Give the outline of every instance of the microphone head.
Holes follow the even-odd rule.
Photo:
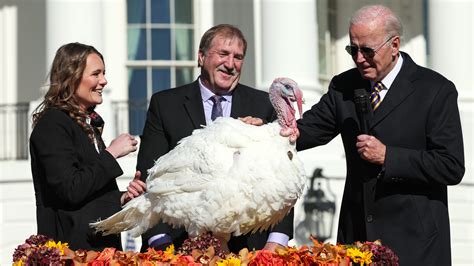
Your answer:
[[[355,89],[354,92],[354,100],[356,107],[357,112],[360,114],[368,114],[370,111],[370,104],[369,97],[367,91],[363,88],[359,88],[361,89]]]
[[[354,96],[355,98],[362,97],[368,97],[368,94],[366,90],[367,89],[361,88],[357,89],[355,89],[354,92]]]
[[[368,121],[370,114],[371,110],[369,97],[367,92],[365,89],[361,88],[362,89],[358,89],[354,90],[354,100],[356,112],[359,119],[360,127],[360,132],[363,134],[368,134],[369,130],[369,126]]]

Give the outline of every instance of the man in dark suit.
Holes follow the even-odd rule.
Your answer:
[[[383,6],[368,6],[357,11],[350,23],[350,44],[346,49],[357,67],[332,78],[328,92],[297,122],[300,135],[297,141],[297,149],[302,150],[325,144],[341,133],[346,155],[347,174],[338,227],[338,243],[350,243],[357,241],[372,241],[379,239],[399,256],[400,265],[451,265],[450,242],[450,232],[447,199],[447,185],[454,185],[460,182],[464,173],[463,142],[457,100],[457,92],[453,83],[434,71],[416,65],[407,53],[400,52],[401,22],[391,10]],[[367,115],[368,132],[361,132],[362,121],[358,117],[354,100],[354,89],[365,88],[371,97],[370,101],[373,111]],[[382,90],[376,92],[375,87]]]
[[[142,180],[146,178],[146,171],[153,166],[155,160],[175,147],[182,138],[191,135],[192,131],[212,122],[215,116],[246,117],[247,122],[259,124],[263,121],[269,122],[275,119],[276,115],[266,92],[257,90],[238,83],[247,45],[244,36],[240,30],[230,25],[224,24],[212,27],[203,36],[201,40],[198,55],[198,65],[201,69],[201,75],[197,80],[190,84],[157,93],[152,96],[138,154],[137,170],[142,173]],[[291,212],[285,219],[274,227],[272,231],[252,234],[231,238],[229,245],[229,250],[236,253],[244,247],[259,249],[264,248],[273,250],[279,245],[286,246],[293,232],[293,213]],[[178,248],[187,237],[185,229],[173,229],[167,224],[161,223],[147,231],[142,237],[142,252],[149,246],[160,248],[168,245],[172,242]],[[213,100],[215,96],[219,96],[220,100]]]

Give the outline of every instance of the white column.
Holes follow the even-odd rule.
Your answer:
[[[278,77],[284,76],[294,79],[304,91],[306,99],[316,92],[319,96],[321,87],[318,80],[318,65],[317,26],[315,0],[256,0],[254,5],[255,21],[256,75],[256,84],[259,89],[267,90],[273,80]]]
[[[13,5],[8,7],[8,5],[0,8],[0,103],[16,103],[17,101],[17,58],[17,26],[18,16],[17,7]]]
[[[0,8],[0,104],[12,104],[17,103],[18,80],[17,69],[17,28],[18,14],[17,7],[12,5]],[[14,157],[18,153],[16,146],[17,137],[16,126],[17,128],[16,111],[14,107],[3,107],[2,113],[0,116],[0,123],[3,128],[0,132],[3,136],[4,140],[3,147],[0,152],[2,152],[2,156]]]
[[[464,140],[466,171],[463,182],[467,182],[474,183],[474,176],[472,172],[474,169],[474,142],[473,138],[474,134],[474,88],[473,84],[474,68],[474,54],[473,50],[474,44],[474,2],[467,0],[430,0],[428,8],[429,12],[429,57],[430,67],[454,82],[459,94],[458,101],[461,117]]]
[[[214,10],[214,0],[201,0],[194,2],[195,7],[194,9],[195,23],[194,39],[196,40],[194,43],[194,49],[197,59],[197,54],[199,50],[199,43],[201,38],[204,33],[214,25],[214,18],[213,14]],[[200,74],[200,68],[196,67],[194,69],[194,77],[197,78]],[[197,61],[196,64],[197,66]]]
[[[452,255],[453,265],[474,265],[474,259],[472,255],[474,237],[473,222],[474,200],[471,187],[474,182],[474,139],[474,89],[473,85],[474,67],[474,21],[473,17],[474,11],[474,2],[470,0],[430,0],[428,5],[429,15],[429,66],[449,79],[454,82],[459,93],[458,102],[463,133],[465,162],[466,171],[461,184],[456,186],[450,186],[448,196],[450,210]]]
[[[106,77],[108,81],[108,87],[111,92],[111,100],[128,100],[127,69],[126,65],[127,57],[127,0],[102,0],[102,20],[101,24],[102,30],[101,36],[102,40],[100,52],[103,54],[106,68]]]
[[[204,33],[206,31],[213,26],[214,26],[214,20],[213,16],[214,8],[214,0],[201,0],[194,3],[196,8],[195,9],[194,15],[197,19],[196,20],[196,34],[197,40],[201,40],[200,39]],[[196,43],[196,49],[199,45],[199,42]]]
[[[100,51],[102,51],[103,45],[103,24],[108,22],[103,20],[104,11],[102,6],[103,4],[101,0],[85,0],[81,1],[73,0],[47,0],[46,6],[47,22],[47,68],[49,69],[57,49],[64,44],[72,42],[79,42],[93,46]]]
[[[124,50],[126,39],[125,31],[126,23],[113,18],[106,8],[112,8],[108,0],[85,0],[81,1],[73,0],[47,0],[46,6],[47,20],[47,68],[49,71],[53,59],[58,48],[67,43],[74,42],[78,42],[93,46],[104,55],[104,59],[106,64],[107,78],[109,83],[106,89],[111,90],[111,84],[117,83],[127,87],[123,83],[125,77],[125,60],[119,60],[126,57]],[[107,91],[104,95],[104,102],[96,109],[106,122],[103,138],[107,146],[114,136],[114,123],[112,119],[111,99],[112,95],[116,93],[120,95],[124,93],[120,91],[113,93]],[[114,3],[117,3],[113,10],[125,12],[124,1]],[[113,77],[120,80],[114,81],[108,76],[108,72],[114,73]],[[118,36],[121,37],[106,43],[105,38],[113,38]],[[120,12],[116,15],[122,20],[127,19]],[[116,41],[116,46],[123,49],[113,48],[112,41]],[[112,64],[107,63],[109,58]],[[104,48],[112,49],[110,52]],[[113,68],[118,69],[113,72]]]
[[[430,0],[428,8],[429,12],[429,61],[432,68],[444,75],[455,83],[461,100],[467,99],[474,100],[474,92],[472,79],[474,74],[474,21],[473,17],[474,11],[474,2],[470,0]]]
[[[118,130],[114,127],[117,125],[116,116],[113,109],[112,101],[123,101],[128,100],[128,83],[126,62],[127,62],[127,5],[126,0],[102,0],[101,36],[102,40],[102,47],[99,51],[103,54],[106,68],[106,78],[108,82],[103,98],[103,103],[98,106],[97,110],[101,115],[106,123],[102,136],[107,146],[112,139],[116,137],[116,133]],[[128,116],[121,118],[126,125],[128,125]],[[127,133],[119,131],[118,134]]]

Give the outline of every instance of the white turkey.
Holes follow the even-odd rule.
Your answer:
[[[161,220],[176,227],[184,226],[191,237],[208,232],[221,239],[228,240],[231,234],[236,236],[260,230],[265,230],[279,222],[290,210],[301,195],[305,185],[306,177],[302,163],[298,158],[294,145],[287,138],[280,135],[280,130],[288,130],[297,135],[295,112],[291,102],[297,102],[300,115],[302,108],[302,94],[295,81],[287,78],[276,78],[269,89],[270,99],[277,113],[278,121],[260,126],[254,126],[232,118],[219,118],[204,128],[195,130],[192,135],[182,139],[176,147],[165,155],[159,158],[148,172],[147,185],[147,192],[126,204],[122,210],[107,219],[91,224],[97,230],[109,234],[130,230],[132,235],[138,236]]]

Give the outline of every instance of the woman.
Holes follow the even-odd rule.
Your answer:
[[[38,106],[33,115],[33,131],[30,138],[31,165],[36,197],[38,234],[46,235],[58,241],[67,242],[72,249],[84,249],[101,250],[106,247],[121,248],[120,235],[103,236],[90,228],[89,223],[106,218],[120,210],[122,205],[132,198],[144,192],[146,185],[137,178],[130,182],[127,193],[120,192],[115,179],[123,173],[116,159],[136,150],[137,141],[130,134],[123,134],[112,141],[109,147],[105,147],[100,135],[104,121],[93,111],[97,104],[102,104],[102,91],[107,83],[103,57],[94,47],[78,43],[69,43],[59,48],[53,61],[50,73],[50,85],[42,103]]]

